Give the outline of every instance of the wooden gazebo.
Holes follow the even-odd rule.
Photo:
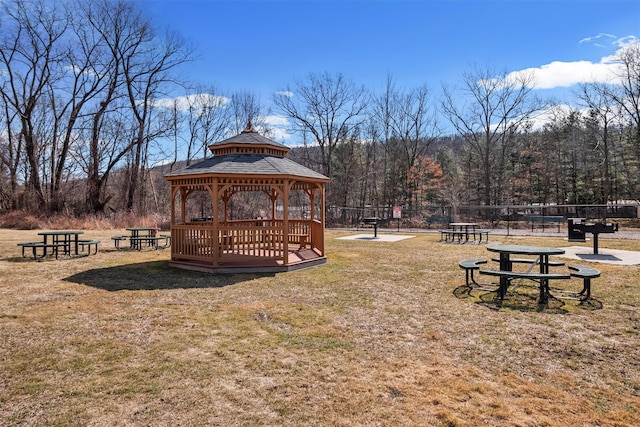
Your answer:
[[[240,134],[208,146],[214,157],[164,176],[170,182],[171,196],[171,266],[207,272],[272,272],[292,270],[326,263],[324,244],[325,183],[330,179],[285,157],[290,149],[257,133],[250,125]]]

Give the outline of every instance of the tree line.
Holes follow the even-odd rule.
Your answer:
[[[186,67],[198,54],[178,33],[160,32],[134,2],[105,0],[5,0],[0,7],[0,211],[23,210],[39,213],[101,214],[124,210],[141,213],[166,211],[170,194],[161,174],[209,156],[207,145],[240,132],[249,121],[266,136],[276,135],[270,117],[286,117],[290,132],[299,140],[289,157],[331,178],[326,194],[329,219],[349,214],[347,209],[371,206],[376,215],[389,216],[393,205],[418,213],[430,206],[608,203],[623,200],[638,200],[640,189],[640,44],[632,43],[618,53],[615,82],[581,84],[574,94],[578,107],[571,108],[535,96],[533,74],[510,74],[479,66],[461,75],[456,86],[444,87],[438,100],[427,84],[406,89],[389,75],[382,90],[370,91],[339,73],[311,73],[276,92],[269,106],[255,94],[244,92],[228,94],[211,84],[193,84],[180,75]],[[542,112],[548,115],[543,126],[536,125]]]

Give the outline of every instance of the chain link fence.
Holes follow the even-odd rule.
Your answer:
[[[394,216],[394,206],[384,207],[345,207],[333,206],[329,207],[326,220],[328,228],[359,228],[363,223],[364,218],[378,218],[379,227],[396,228],[410,228],[425,229],[446,227],[450,222],[474,222],[484,228],[497,229],[516,229],[531,228],[534,217],[562,217],[562,222],[566,223],[567,218],[583,218],[589,221],[621,221],[631,227],[640,228],[640,204],[636,203],[617,204],[547,205],[460,206],[429,206],[418,209],[413,209],[402,207],[396,207]]]

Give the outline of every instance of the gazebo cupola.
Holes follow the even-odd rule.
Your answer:
[[[261,155],[268,155],[280,157],[285,157],[290,149],[283,145],[270,140],[257,133],[253,128],[250,121],[245,129],[237,136],[213,144],[208,147],[213,156],[219,156],[235,154],[248,155],[254,154]]]
[[[208,146],[214,156],[165,176],[171,186],[171,221],[172,251],[170,265],[182,268],[216,272],[269,271],[284,271],[325,263],[324,246],[324,188],[328,178],[287,158],[289,148],[258,134],[250,124],[238,135]]]

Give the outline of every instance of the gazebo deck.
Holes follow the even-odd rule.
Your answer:
[[[225,261],[221,262],[218,266],[213,266],[209,263],[196,260],[173,260],[168,264],[171,266],[189,270],[213,273],[250,273],[265,272],[270,273],[291,271],[321,265],[326,263],[327,259],[316,250],[307,248],[300,248],[302,249],[288,250],[288,256],[289,262],[286,266],[281,258],[266,258],[259,255],[253,254],[251,250],[240,253],[232,251],[225,251]]]

